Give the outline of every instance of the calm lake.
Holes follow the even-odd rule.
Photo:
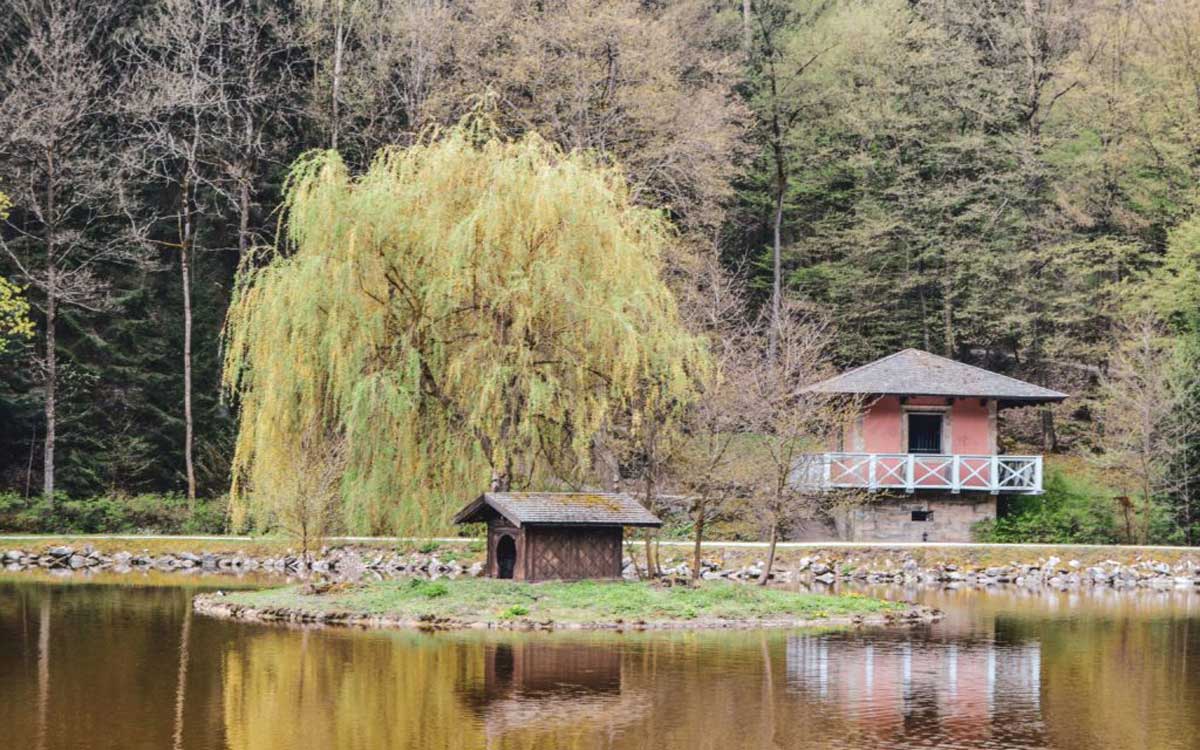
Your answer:
[[[436,748],[643,748],[658,750],[721,748],[1052,748],[1064,750],[1200,748],[1200,595],[1193,591],[1048,593],[945,591],[902,592],[947,610],[946,621],[914,631],[499,635],[306,630],[227,623],[190,615],[189,598],[202,585],[229,586],[229,581],[127,576],[102,583],[54,583],[20,574],[0,580],[0,748],[43,749],[229,748],[240,750]]]

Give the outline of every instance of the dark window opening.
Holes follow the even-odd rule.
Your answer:
[[[935,414],[910,413],[908,417],[908,452],[920,454],[941,454],[942,442],[942,414]]]
[[[498,540],[496,553],[497,557],[498,573],[497,577],[501,579],[512,579],[514,574],[517,554],[515,542],[511,536],[505,535]]]
[[[917,522],[926,522],[930,520],[932,515],[932,511],[926,510],[914,510],[911,514],[912,521]]]

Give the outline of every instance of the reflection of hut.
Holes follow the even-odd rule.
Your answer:
[[[462,510],[454,519],[455,524],[483,522],[488,525],[487,564],[486,572],[489,577],[531,581],[552,579],[617,578],[621,577],[623,530],[624,526],[660,527],[662,522],[628,495],[612,493],[486,493]]]
[[[546,697],[558,695],[603,694],[618,694],[621,687],[621,654],[617,649],[582,645],[551,645],[543,643],[502,643],[485,646],[484,682],[483,690],[476,701],[481,705],[518,694],[528,697]]]

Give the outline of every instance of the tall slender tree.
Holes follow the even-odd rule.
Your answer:
[[[111,7],[74,0],[16,0],[8,5],[12,47],[0,71],[0,164],[17,208],[5,222],[9,238],[0,238],[19,282],[37,292],[32,302],[41,314],[44,328],[42,379],[44,386],[43,494],[52,501],[56,486],[56,444],[58,439],[60,367],[57,336],[62,308],[71,307],[95,313],[108,308],[107,283],[100,272],[105,262],[120,258],[125,250],[117,236],[100,237],[95,228],[110,219],[114,189],[110,157],[100,145],[112,81],[99,53],[106,43]]]

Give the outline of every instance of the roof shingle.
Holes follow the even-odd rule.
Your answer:
[[[454,519],[455,524],[484,520],[480,514],[485,506],[489,506],[519,527],[526,525],[550,524],[563,525],[643,526],[658,527],[662,525],[661,521],[630,496],[623,493],[597,493],[512,492],[506,493],[485,493],[462,510]]]
[[[1036,403],[1059,401],[1067,398],[1067,394],[916,349],[906,349],[811,386],[807,389],[814,392],[874,395],[901,395],[993,398],[1013,402]]]

